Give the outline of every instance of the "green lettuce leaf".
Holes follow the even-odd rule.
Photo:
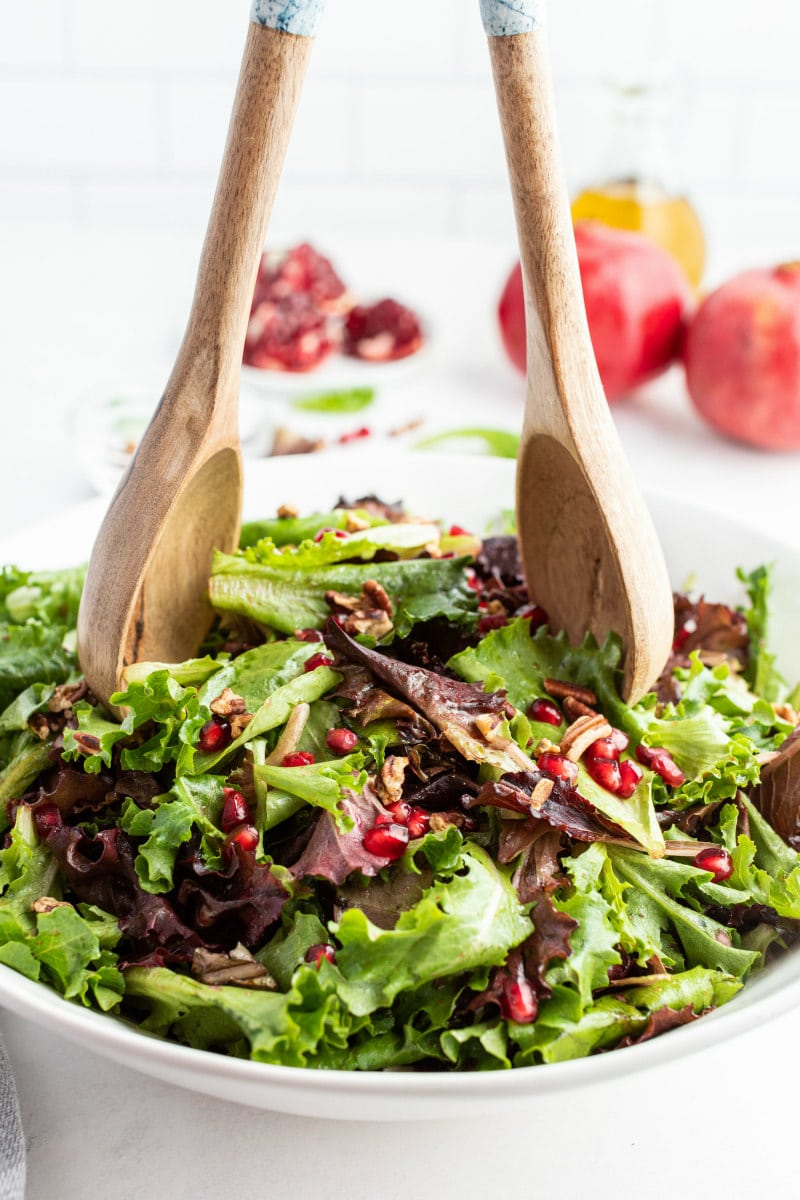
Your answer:
[[[393,930],[378,929],[357,909],[346,910],[334,930],[342,948],[337,955],[337,967],[343,978],[337,989],[349,1010],[363,1016],[389,1004],[399,993],[433,980],[467,971],[479,966],[502,964],[509,950],[530,935],[531,925],[510,882],[510,872],[498,867],[484,851],[473,845],[463,851],[464,874],[455,874],[449,882],[436,881],[417,904],[402,914]]]
[[[205,775],[197,778],[178,777],[169,792],[155,798],[151,808],[141,809],[131,800],[126,801],[119,819],[119,826],[132,836],[145,839],[139,846],[135,866],[142,888],[150,893],[167,893],[174,887],[173,873],[177,855],[181,845],[187,842],[196,828],[201,834],[201,853],[209,866],[219,866],[219,848],[224,836],[218,825],[223,800],[222,791],[225,780],[223,776]]]
[[[768,701],[779,701],[785,696],[787,688],[786,681],[776,668],[775,655],[768,650],[769,598],[772,586],[771,567],[761,566],[749,573],[741,569],[737,572],[739,580],[745,584],[750,606],[745,612],[749,637],[749,660],[744,675],[753,692]]]
[[[299,628],[323,628],[331,610],[325,599],[326,593],[331,590],[359,597],[367,580],[375,580],[384,587],[394,606],[393,623],[397,636],[405,636],[416,622],[441,616],[458,624],[473,620],[477,604],[475,592],[466,585],[465,559],[418,559],[362,564],[332,562],[321,566],[273,566],[217,554],[214,560],[210,588],[211,601],[216,608],[248,617],[289,635]],[[337,540],[337,548],[345,544]]]
[[[253,766],[253,773],[257,784],[262,783],[298,798],[305,803],[325,810],[335,817],[338,826],[343,832],[353,827],[353,819],[341,811],[340,802],[346,788],[360,793],[366,782],[366,774],[363,770],[364,758],[362,754],[356,753],[335,760],[295,767],[285,767],[265,764]]]

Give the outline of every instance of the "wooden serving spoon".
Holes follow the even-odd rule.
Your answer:
[[[137,660],[181,661],[195,652],[213,617],[206,596],[213,549],[234,550],[239,534],[243,478],[237,414],[241,361],[256,274],[322,0],[255,0],[221,171],[202,252],[192,310],[177,360],[158,408],[109,507],[93,549],[78,618],[78,660],[92,690],[104,704],[119,687],[125,666]]]
[[[521,555],[531,595],[574,642],[590,630],[601,641],[610,630],[620,635],[625,649],[623,687],[625,698],[635,702],[653,685],[667,660],[673,636],[672,592],[657,536],[617,437],[596,366],[586,318],[568,200],[558,146],[541,0],[481,0],[515,207],[526,300],[527,342],[527,395],[517,474],[517,516]]]

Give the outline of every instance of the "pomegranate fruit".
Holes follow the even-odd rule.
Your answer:
[[[205,753],[215,753],[227,747],[233,739],[228,723],[219,718],[215,717],[205,724],[200,731],[197,744],[198,749]]]
[[[768,269],[749,270],[729,280],[704,300],[689,328],[684,349],[684,363],[689,394],[700,416],[718,431],[731,438],[764,449],[800,449],[800,261]]]
[[[292,768],[313,765],[315,761],[315,757],[313,753],[308,751],[297,751],[284,755],[281,765],[287,768]]]
[[[229,787],[223,787],[223,804],[221,813],[220,824],[223,831],[228,832],[251,819],[250,809],[244,796],[238,791]]]
[[[329,749],[338,754],[348,754],[355,748],[358,743],[358,737],[353,731],[340,727],[328,731],[326,735],[326,743]]]
[[[575,224],[575,237],[589,327],[600,376],[609,401],[613,401],[666,370],[679,353],[692,298],[688,282],[679,266],[666,252],[643,235],[611,228],[598,222],[584,221]],[[526,342],[524,302],[521,269],[518,263],[508,278],[497,309],[503,343],[510,360],[523,373],[526,368]]]
[[[303,243],[282,253],[267,252],[262,256],[255,287],[254,306],[266,300],[281,304],[289,296],[305,295],[321,312],[340,313],[348,310],[352,303],[346,287],[328,258],[322,255],[308,243]]]
[[[710,872],[713,876],[713,881],[719,883],[729,878],[733,873],[733,861],[731,855],[724,847],[707,847],[697,853],[693,860],[694,866],[702,870]]]
[[[304,372],[312,369],[329,356],[336,346],[336,339],[325,313],[321,311],[306,294],[290,294],[279,300],[265,299],[255,304],[251,313],[246,336],[243,359],[247,365],[264,369],[281,369],[296,372]]]
[[[364,848],[371,854],[394,861],[401,857],[407,847],[410,835],[407,827],[398,823],[394,822],[388,824],[376,825],[366,831],[363,837]]]
[[[528,710],[528,716],[535,721],[550,724],[554,726],[560,726],[564,720],[560,710],[553,702],[543,698],[537,698],[530,706]]]
[[[414,312],[392,299],[387,298],[368,306],[360,305],[353,308],[346,317],[344,328],[344,351],[349,355],[374,362],[387,362],[407,357],[419,350],[423,342],[423,333],[418,319]]]
[[[548,751],[539,755],[537,764],[540,770],[572,784],[577,780],[578,774],[577,764],[559,753]]]

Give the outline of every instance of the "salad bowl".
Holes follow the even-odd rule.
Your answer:
[[[0,965],[0,1005],[96,1053],[159,1079],[223,1099],[287,1113],[358,1120],[413,1120],[472,1114],[601,1084],[611,1079],[658,1070],[660,1065],[695,1053],[760,1026],[800,1003],[800,957],[791,951],[753,978],[733,1000],[696,1022],[640,1044],[583,1059],[504,1071],[465,1073],[395,1071],[379,1072],[323,1071],[263,1064],[196,1050],[148,1035],[124,1020],[83,1009],[42,986]],[[266,461],[249,465],[245,493],[245,519],[269,516],[283,503],[308,511],[327,508],[343,494],[351,498],[375,492],[388,501],[402,500],[409,509],[484,533],[514,501],[514,464],[504,460],[372,451]],[[649,496],[648,503],[665,552],[673,587],[691,585],[715,599],[739,603],[735,568],[775,562],[770,640],[784,675],[800,679],[800,622],[795,599],[800,589],[800,549],[768,538],[755,528],[665,496]],[[58,568],[85,560],[102,516],[103,500],[89,502],[0,543],[1,560],[33,568]]]

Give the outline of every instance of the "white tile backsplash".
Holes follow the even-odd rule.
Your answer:
[[[190,13],[184,0],[143,0],[121,7],[104,0],[50,0],[44,5],[0,0],[0,215],[13,220],[59,219],[147,228],[205,224],[226,131],[248,16],[249,0],[193,0]],[[480,233],[511,234],[512,217],[486,47],[475,0],[409,0],[394,8],[368,0],[330,0],[311,60],[272,226],[301,231]],[[796,254],[800,212],[800,160],[794,152],[800,112],[797,48],[800,43],[800,5],[794,0],[761,0],[758,6],[724,0],[605,0],[551,0],[549,34],[564,157],[571,188],[602,173],[610,107],[609,77],[669,69],[681,79],[684,95],[675,142],[677,166],[712,222],[716,211],[738,221],[737,213],[762,202],[777,224],[770,236]]]

